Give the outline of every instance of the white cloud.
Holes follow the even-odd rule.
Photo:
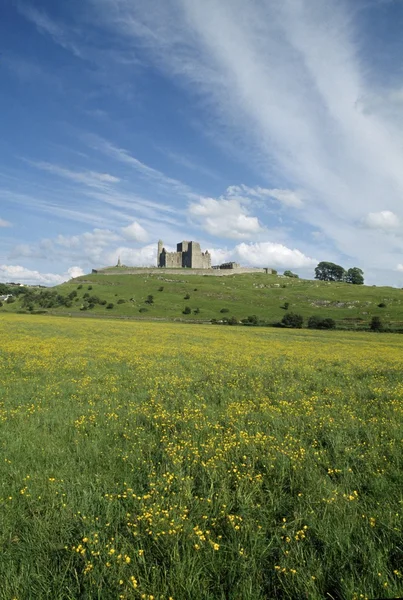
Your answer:
[[[362,221],[362,223],[369,228],[389,231],[397,229],[400,225],[400,220],[396,214],[388,210],[382,210],[384,211],[369,213]]]
[[[240,196],[260,200],[275,199],[286,206],[290,207],[299,208],[303,206],[303,193],[287,189],[277,189],[263,188],[259,186],[250,187],[243,184],[238,186],[230,186],[227,190],[228,195],[233,196]]]
[[[190,188],[182,182],[166,175],[162,172],[144,163],[130,154],[128,150],[121,148],[106,140],[96,135],[90,135],[86,138],[90,147],[102,152],[108,156],[135,169],[139,175],[153,184],[172,193],[172,191],[185,197],[190,199],[196,197]]]
[[[74,278],[79,277],[85,274],[82,268],[75,266],[74,267],[70,267],[67,271],[69,278]]]
[[[403,264],[401,263],[399,263],[396,268],[397,271],[402,272],[403,272]]]
[[[121,236],[111,230],[105,229],[94,229],[93,231],[71,236],[59,235],[54,238],[49,238],[43,239],[37,244],[30,245],[26,244],[17,245],[10,253],[9,258],[15,258],[26,257],[61,262],[74,261],[96,265],[103,261],[103,257],[105,253],[111,245],[121,240]]]
[[[19,265],[0,265],[0,280],[7,281],[12,281],[18,283],[38,284],[45,285],[56,285],[62,283],[65,279],[63,276],[50,273],[41,273],[36,270],[31,270]]]
[[[0,218],[0,227],[10,227],[11,225],[11,223],[5,220]]]
[[[298,268],[309,267],[317,265],[318,261],[305,255],[299,250],[289,248],[281,244],[269,242],[248,243],[241,243],[234,248],[234,253],[242,264],[263,267]]]
[[[120,179],[107,173],[102,173],[91,171],[85,171],[83,172],[75,171],[46,162],[40,161],[27,161],[31,165],[61,177],[69,179],[77,183],[80,183],[92,187],[103,187],[109,184],[119,183]]]
[[[128,226],[121,229],[123,235],[126,239],[140,242],[144,242],[148,241],[149,236],[147,232],[138,222],[134,221],[133,223]]]
[[[249,216],[247,208],[243,205],[239,199],[233,198],[220,197],[219,199],[209,198],[200,198],[199,203],[191,203],[188,208],[189,215],[199,223],[201,227],[211,235],[219,237],[234,239],[249,239],[255,235],[264,231],[264,230],[257,217]]]
[[[135,249],[123,246],[119,247],[105,255],[105,265],[112,265],[116,264],[119,257],[120,257],[122,264],[129,266],[149,266],[156,267],[157,261],[157,244],[150,244],[143,247]]]

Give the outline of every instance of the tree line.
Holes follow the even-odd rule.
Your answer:
[[[321,261],[315,269],[315,279],[323,281],[342,282],[359,285],[364,284],[364,273],[359,267],[353,267],[347,270],[345,270],[342,266],[332,263],[333,262]]]

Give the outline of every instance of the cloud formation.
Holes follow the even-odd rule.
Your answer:
[[[10,227],[11,225],[11,223],[5,220],[0,218],[0,227]]]
[[[149,240],[149,236],[146,230],[136,221],[128,226],[121,229],[123,236],[128,240],[133,240],[139,242],[145,242]]]
[[[400,226],[400,221],[397,215],[393,212],[386,210],[378,212],[370,213],[362,220],[363,224],[369,228],[390,231],[397,230]]]
[[[57,285],[72,278],[84,274],[82,270],[78,267],[72,267],[64,274],[42,273],[37,270],[31,270],[20,265],[0,265],[0,281],[22,283],[33,285],[35,284],[49,286]]]
[[[247,209],[238,198],[230,198],[222,197],[218,199],[210,198],[201,198],[199,202],[190,203],[188,210],[189,215],[200,224],[201,228],[211,235],[224,238],[235,239],[249,239],[255,235],[264,231],[264,230],[257,217],[249,216]]]

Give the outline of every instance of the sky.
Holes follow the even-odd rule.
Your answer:
[[[0,13],[0,280],[54,285],[95,268],[116,264],[155,266],[158,238],[172,251],[180,240],[195,240],[211,252],[214,265],[232,259],[246,266],[288,269],[310,279],[319,260],[363,269],[367,284],[403,286],[403,0],[114,0],[3,0]]]

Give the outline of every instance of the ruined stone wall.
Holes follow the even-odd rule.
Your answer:
[[[262,273],[271,274],[273,269],[240,267],[236,269],[208,269],[204,268],[196,269],[170,268],[165,268],[162,270],[156,267],[144,268],[134,268],[127,268],[100,270],[96,271],[98,275],[161,275],[168,274],[186,276],[191,275],[216,276],[228,276],[240,274],[257,273]]]
[[[181,268],[182,266],[182,254],[179,252],[170,252],[168,253],[162,253],[162,260],[164,264],[161,264],[162,267],[169,268]]]

